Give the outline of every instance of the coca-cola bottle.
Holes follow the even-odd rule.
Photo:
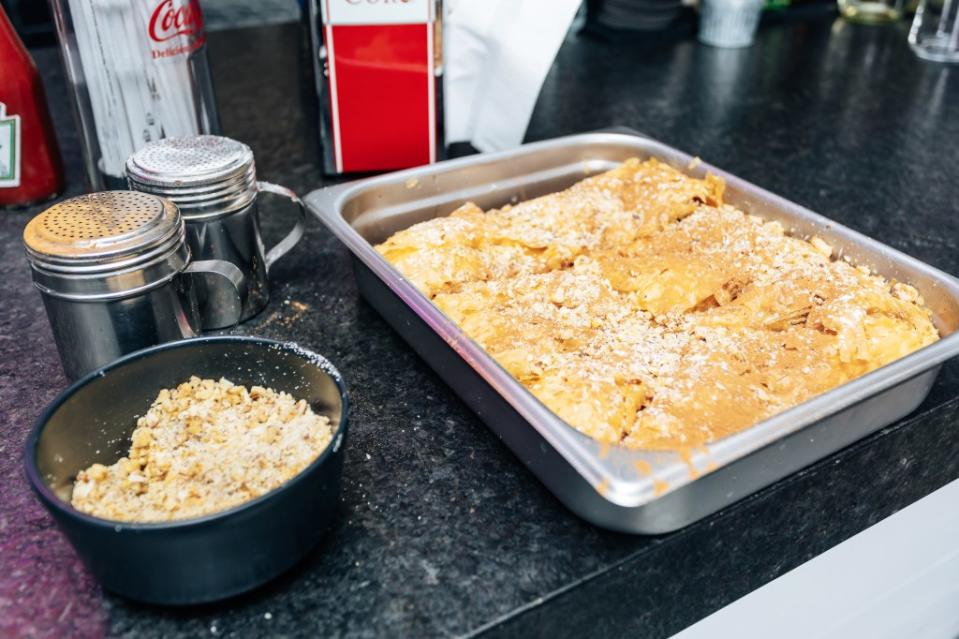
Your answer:
[[[48,110],[43,87],[36,66],[15,31],[4,10],[0,6],[0,206],[23,205],[51,198],[63,189],[63,167]]]
[[[219,134],[219,123],[206,54],[206,38],[199,0],[51,0],[66,69],[79,118],[88,181],[92,189],[126,188],[124,169],[127,158],[149,142],[167,137]]]

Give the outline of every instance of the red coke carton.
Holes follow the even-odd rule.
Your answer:
[[[317,81],[320,98],[321,128],[325,172],[332,174],[393,170],[433,163],[442,155],[441,44],[442,3],[438,0],[313,0],[310,7],[313,41],[317,51]]]

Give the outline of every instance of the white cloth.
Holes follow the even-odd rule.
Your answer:
[[[515,147],[521,144],[541,87],[579,7],[581,0],[446,0],[444,113],[447,142],[471,142],[479,151],[491,151]]]

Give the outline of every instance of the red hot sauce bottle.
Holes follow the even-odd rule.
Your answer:
[[[47,106],[43,86],[34,63],[4,11],[0,6],[0,207],[32,203],[51,198],[62,190],[64,181],[62,164]]]

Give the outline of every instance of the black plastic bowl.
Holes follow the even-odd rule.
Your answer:
[[[26,471],[33,488],[90,569],[107,589],[138,601],[160,604],[196,604],[229,597],[259,586],[292,566],[315,545],[332,521],[338,499],[348,415],[348,398],[341,376],[326,359],[292,344],[250,337],[208,337],[165,344],[133,353],[81,379],[56,398],[40,417],[26,444]],[[232,509],[197,518],[166,523],[140,524],[109,521],[78,512],[68,503],[76,473],[94,463],[110,464],[126,454],[137,416],[144,415],[161,389],[174,387],[193,376],[218,379],[224,377],[237,384],[266,386],[308,401],[315,412],[328,416],[336,429],[330,445],[311,465],[281,487]]]

